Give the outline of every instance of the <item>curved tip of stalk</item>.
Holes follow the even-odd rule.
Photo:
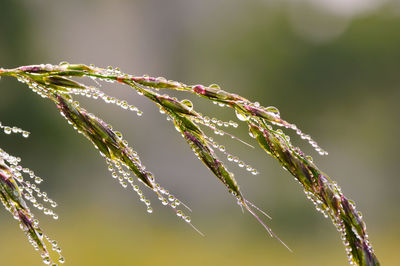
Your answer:
[[[199,234],[203,237],[205,237],[205,235],[197,228],[191,223],[189,221],[189,225]]]
[[[252,216],[256,218],[259,223],[265,228],[271,237],[276,239],[291,252],[293,253],[293,250],[286,244],[273,232],[271,228],[267,226],[257,214],[251,209],[249,205],[250,205],[255,208],[259,211],[265,215],[270,218],[267,214],[260,210],[260,209],[250,202],[243,198],[240,202],[240,203]]]
[[[254,149],[254,146],[244,141],[239,138],[237,138],[238,141],[244,144],[249,147]]]
[[[265,212],[261,209],[255,205],[251,202],[246,199],[244,199],[245,202],[250,205],[265,216],[271,220],[272,220],[272,217]]]
[[[185,208],[191,212],[192,212],[192,209],[184,203],[181,201],[180,202]]]

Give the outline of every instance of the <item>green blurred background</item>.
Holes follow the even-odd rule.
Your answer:
[[[337,181],[347,196],[355,201],[366,222],[371,241],[382,265],[396,265],[400,233],[398,156],[400,128],[399,122],[400,76],[400,5],[398,1],[372,0],[253,0],[249,1],[215,0],[165,0],[129,1],[71,0],[67,1],[33,0],[0,0],[0,66],[8,68],[29,64],[67,62],[119,66],[124,72],[162,76],[192,84],[218,83],[224,88],[267,106],[278,106],[283,118],[295,123],[330,152],[328,157],[320,157],[303,141],[292,135],[293,142],[313,156],[319,167]],[[267,223],[295,252],[290,253],[264,231],[250,215],[244,214],[219,182],[194,156],[184,141],[153,105],[129,90],[105,84],[103,89],[140,107],[145,112],[142,117],[103,103],[82,99],[81,103],[120,130],[139,153],[143,162],[159,181],[193,209],[192,221],[207,237],[201,237],[153,197],[151,191],[145,190],[155,211],[149,216],[134,192],[121,188],[110,176],[102,159],[88,141],[72,129],[61,117],[53,104],[40,98],[15,80],[4,77],[1,81],[0,120],[3,124],[19,126],[32,132],[30,139],[0,134],[0,146],[11,154],[22,157],[24,166],[29,167],[46,180],[41,187],[60,204],[56,210],[61,218],[56,222],[35,210],[45,231],[59,242],[69,265],[347,265],[346,256],[340,238],[331,222],[315,211],[297,183],[277,162],[258,149],[254,150],[225,138],[218,138],[229,150],[259,170],[260,175],[250,176],[237,166],[226,163],[234,172],[244,194],[274,218]],[[0,265],[42,265],[40,257],[32,248],[12,217],[4,209],[0,214],[1,237],[0,246]],[[196,97],[193,101],[201,112],[226,120],[233,119],[232,114]],[[247,138],[246,130],[243,126],[234,131],[236,135]],[[178,94],[181,99],[189,96]]]

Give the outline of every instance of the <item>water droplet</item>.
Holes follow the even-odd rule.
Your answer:
[[[221,89],[219,85],[217,84],[212,84],[208,86],[210,87],[208,88]]]
[[[185,105],[189,108],[190,112],[193,108],[193,104],[190,100],[186,99],[185,99],[180,102]]]
[[[123,137],[122,133],[118,131],[116,131],[114,132],[116,136],[120,139],[124,138]]]
[[[43,263],[47,265],[48,265],[52,262],[51,261],[49,257],[44,257],[43,259]]]
[[[22,136],[26,138],[29,137],[30,133],[31,132],[23,131],[22,134]]]
[[[313,162],[313,158],[310,156],[306,156],[306,159],[310,161],[311,162]]]
[[[62,264],[65,263],[65,258],[64,257],[60,257],[58,261],[60,261],[58,262]]]
[[[279,117],[280,116],[280,112],[279,111],[276,107],[272,106],[270,106],[266,108],[266,111],[273,113],[274,115]]]
[[[241,112],[237,110],[235,110],[236,115],[239,120],[242,121],[247,121],[248,119],[248,117],[246,116]]]
[[[249,136],[253,138],[256,138],[256,136],[250,129],[249,134]]]
[[[6,126],[5,128],[4,126],[4,133],[7,134],[11,134],[12,131],[10,127]]]

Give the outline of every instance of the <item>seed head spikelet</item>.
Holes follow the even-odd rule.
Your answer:
[[[52,240],[45,234],[39,226],[39,222],[31,211],[24,199],[24,198],[33,204],[33,206],[44,212],[44,214],[53,216],[54,219],[58,219],[58,215],[54,212],[53,208],[57,206],[56,202],[49,198],[46,193],[41,191],[37,184],[41,183],[42,179],[34,174],[35,173],[27,168],[24,168],[19,164],[21,160],[17,157],[15,157],[0,149],[0,197],[1,201],[5,207],[20,223],[20,227],[27,236],[29,241],[36,250],[40,252],[45,264],[55,264],[54,255],[49,252],[46,243],[51,245],[58,254],[60,264],[65,261],[61,254],[61,250],[56,242]],[[28,175],[33,181],[32,183],[28,180],[24,178],[24,174]],[[42,197],[43,203],[37,199]]]

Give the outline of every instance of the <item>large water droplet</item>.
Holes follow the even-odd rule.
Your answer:
[[[212,84],[208,86],[211,88],[217,89],[221,89],[219,85],[217,84]]]
[[[190,112],[193,108],[193,104],[190,100],[186,99],[185,99],[180,102],[185,105],[189,108]]]
[[[276,107],[272,106],[270,106],[266,108],[266,111],[270,112],[277,116],[280,116],[280,112],[279,111]]]
[[[248,119],[248,117],[246,116],[241,112],[237,110],[235,110],[236,115],[239,120],[243,121],[247,121]]]

